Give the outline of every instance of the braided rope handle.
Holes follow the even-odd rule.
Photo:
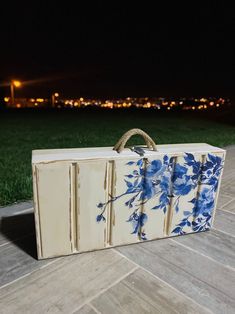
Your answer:
[[[144,138],[145,142],[149,149],[152,149],[153,151],[157,151],[156,145],[152,138],[145,132],[143,130],[135,128],[136,129],[132,129],[123,134],[122,136],[116,144],[113,149],[114,150],[115,150],[119,153],[123,150],[128,140],[134,135],[140,135]]]

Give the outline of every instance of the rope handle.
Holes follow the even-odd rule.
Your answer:
[[[157,151],[156,145],[152,138],[145,132],[143,130],[136,128],[134,129],[132,129],[123,134],[122,137],[121,137],[113,148],[113,150],[117,151],[119,153],[123,150],[128,140],[134,135],[140,135],[144,138],[145,142],[149,149],[152,149],[153,151]]]

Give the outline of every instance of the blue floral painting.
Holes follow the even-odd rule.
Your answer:
[[[221,157],[210,154],[208,154],[205,162],[201,164],[197,162],[192,154],[186,154],[186,156],[184,157],[186,165],[189,169],[191,166],[193,173],[192,178],[195,182],[197,189],[196,197],[189,201],[193,204],[193,208],[189,211],[187,210],[183,211],[184,217],[179,223],[172,231],[173,234],[186,234],[185,230],[184,230],[186,226],[191,227],[193,232],[204,231],[211,227],[211,222],[214,206],[215,208],[215,195],[217,191],[220,176],[223,165],[223,161]],[[198,163],[201,165],[198,167]]]
[[[96,218],[97,222],[105,221],[106,210],[109,203],[114,202],[126,195],[130,195],[130,198],[124,204],[131,212],[126,221],[132,224],[132,233],[138,235],[140,239],[147,240],[147,236],[143,230],[143,226],[147,223],[148,217],[146,213],[142,212],[143,205],[155,196],[159,196],[156,205],[152,207],[152,210],[161,210],[165,215],[172,199],[174,199],[173,205],[176,213],[179,213],[179,203],[180,197],[186,195],[193,189],[200,187],[198,190],[196,198],[190,200],[191,205],[190,210],[185,210],[183,219],[175,227],[172,231],[173,234],[184,234],[186,226],[191,227],[194,232],[205,230],[210,227],[212,213],[214,206],[214,197],[218,187],[218,182],[222,167],[222,158],[208,153],[207,160],[203,163],[196,161],[193,154],[189,153],[185,153],[184,158],[184,164],[177,163],[175,157],[169,157],[165,155],[162,160],[158,159],[150,161],[146,158],[142,158],[137,161],[130,161],[126,164],[131,170],[135,166],[124,178],[124,184],[127,186],[125,192],[117,196],[111,196],[107,202],[101,202],[96,206],[101,210],[100,213]]]

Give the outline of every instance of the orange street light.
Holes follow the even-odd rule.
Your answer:
[[[13,79],[13,83],[15,87],[20,87],[22,85],[20,81],[14,80]]]
[[[11,104],[13,107],[15,102],[14,93],[14,88],[17,87],[17,88],[21,86],[22,85],[20,81],[16,80],[11,80],[10,84],[11,96]]]

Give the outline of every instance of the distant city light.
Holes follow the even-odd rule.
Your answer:
[[[207,99],[206,98],[202,98],[201,97],[200,102],[207,102]]]
[[[20,108],[25,108],[30,107],[47,108],[51,107],[56,108],[79,108],[92,107],[112,109],[119,108],[128,109],[128,108],[158,109],[167,110],[167,111],[176,109],[193,111],[198,110],[220,110],[224,109],[231,104],[229,99],[216,97],[200,98],[184,98],[150,97],[129,97],[125,98],[111,99],[83,98],[84,97],[76,98],[58,98],[59,92],[52,93],[51,98],[17,98],[14,99],[14,94],[11,93],[11,97],[3,97],[7,107]],[[13,81],[11,81],[11,85],[14,92],[14,88]]]
[[[16,87],[20,87],[22,85],[20,81],[16,80],[14,80],[12,81],[14,86]]]

